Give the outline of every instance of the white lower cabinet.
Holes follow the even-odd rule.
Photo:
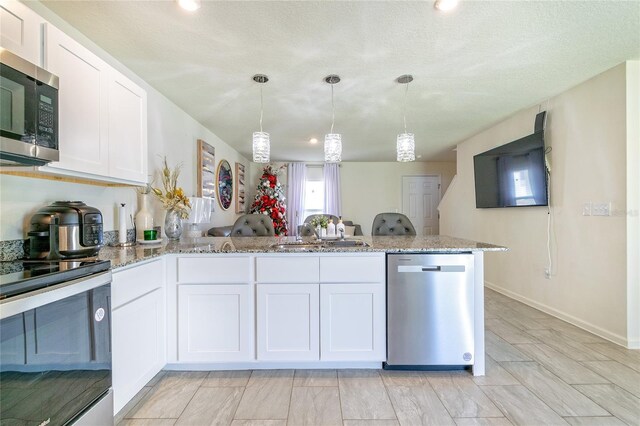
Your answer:
[[[178,317],[169,321],[169,362],[178,364],[201,363],[244,363],[331,362],[370,362],[385,361],[386,355],[385,253],[342,253],[329,255],[307,254],[210,255],[200,254],[175,256],[168,269],[170,298],[168,304],[170,316]]]
[[[194,285],[179,285],[178,290],[178,362],[193,362],[248,361],[253,360],[253,331],[254,323],[252,286],[248,284],[221,285],[217,284]]]
[[[319,284],[258,284],[256,308],[257,314],[257,360],[300,361],[310,361],[319,359]]]
[[[137,394],[166,364],[166,351],[165,296],[163,274],[163,262],[160,260],[130,268],[113,274],[112,287],[112,350],[114,405],[114,414],[121,410],[127,402]]]
[[[384,361],[386,357],[386,342],[385,287],[383,283],[363,284],[346,283],[348,284],[320,284],[320,333],[321,361]]]

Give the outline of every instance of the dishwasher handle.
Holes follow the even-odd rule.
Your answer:
[[[465,272],[465,265],[430,265],[426,266],[420,265],[399,265],[397,271],[399,273],[422,272]]]

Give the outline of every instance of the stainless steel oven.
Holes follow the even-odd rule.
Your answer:
[[[58,77],[39,67],[23,59],[4,48],[0,48],[0,165],[42,165],[59,159],[58,142]]]
[[[13,263],[0,265],[0,373],[0,386],[2,393],[0,400],[0,424],[49,425],[113,425],[113,403],[111,387],[111,359],[110,274],[108,261],[70,262],[68,266],[62,262]],[[75,275],[73,279],[63,278]],[[19,269],[11,272],[11,267]]]

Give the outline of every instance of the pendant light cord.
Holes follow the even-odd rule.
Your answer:
[[[405,92],[403,110],[404,132],[406,135],[407,131],[406,114],[407,101],[408,93],[408,83],[405,83]]]
[[[262,83],[260,86],[260,131],[262,134],[263,130],[262,126],[263,118],[263,94]]]
[[[331,95],[332,115],[332,122],[331,129],[330,133],[333,134],[334,125],[335,117],[334,97],[334,85],[332,82],[331,87]]]

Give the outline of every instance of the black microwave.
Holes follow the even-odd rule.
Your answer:
[[[40,165],[59,160],[58,129],[58,77],[3,48],[0,48],[0,165]]]

